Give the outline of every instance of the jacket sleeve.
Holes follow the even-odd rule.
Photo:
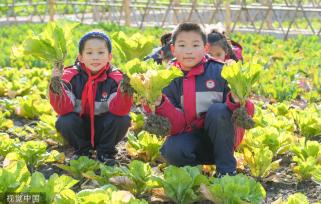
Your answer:
[[[55,111],[58,115],[65,115],[74,111],[75,100],[75,96],[73,92],[72,91],[71,79],[77,74],[77,72],[73,70],[65,69],[63,74],[62,76],[62,80],[63,86],[62,95],[60,96],[52,91],[52,85],[50,82],[49,89],[49,95],[50,103]]]
[[[133,96],[131,96],[126,93],[122,93],[120,87],[120,83],[117,84],[116,81],[112,90],[112,93],[109,95],[108,102],[109,111],[113,114],[119,116],[123,116],[129,114],[131,108],[133,103]]]

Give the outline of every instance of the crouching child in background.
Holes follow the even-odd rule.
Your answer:
[[[170,49],[171,39],[171,33],[167,33],[163,35],[162,35],[160,40],[161,42],[161,47],[155,48],[152,53],[144,58],[145,61],[152,60],[153,60],[158,64],[166,64],[170,63],[173,58],[173,56]]]

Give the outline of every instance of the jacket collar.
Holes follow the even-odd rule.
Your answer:
[[[93,77],[98,81],[103,81],[107,79],[107,71],[108,71],[110,67],[110,63],[107,63],[97,74],[93,75],[92,75],[91,71],[87,68],[85,64],[81,63],[81,67],[87,75],[89,77]]]
[[[196,65],[188,72],[187,71],[186,77],[196,76],[201,74],[204,73],[204,65],[207,61],[206,57],[204,56],[200,62]],[[177,64],[179,68],[181,68],[181,64],[179,62],[175,63]]]

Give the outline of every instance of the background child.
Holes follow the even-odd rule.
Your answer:
[[[213,30],[207,35],[209,45],[210,45],[208,53],[214,58],[222,60],[223,62],[227,60],[231,59],[235,61],[242,60],[242,47],[238,44],[235,42],[231,41],[231,45],[225,35],[217,31]]]
[[[155,48],[152,53],[144,58],[145,62],[147,60],[153,59],[156,63],[160,64],[164,63],[167,64],[173,57],[170,49],[171,39],[171,33],[167,33],[163,35],[162,35],[160,40],[161,42],[161,47]]]
[[[243,137],[244,131],[240,131],[241,128],[235,128],[231,121],[232,112],[240,106],[236,98],[233,98],[226,81],[221,76],[221,71],[224,64],[205,57],[208,50],[205,33],[201,29],[199,25],[191,23],[183,23],[178,26],[172,35],[172,44],[171,49],[173,54],[177,60],[176,65],[184,72],[184,76],[174,79],[167,87],[163,89],[163,95],[156,109],[156,114],[166,117],[171,122],[171,135],[166,140],[161,150],[162,155],[171,164],[179,166],[205,164],[216,164],[217,170],[217,176],[228,174],[232,175],[236,174],[236,162],[233,149],[239,144],[235,143],[237,137]],[[252,102],[247,102],[246,108],[252,116],[254,109]]]
[[[63,95],[60,97],[50,90],[50,103],[59,116],[56,122],[56,128],[69,143],[76,150],[75,154],[78,156],[82,155],[89,156],[91,147],[97,148],[97,159],[102,162],[112,165],[115,163],[114,156],[116,152],[115,146],[125,135],[130,125],[130,119],[128,115],[133,101],[132,96],[127,93],[122,92],[123,83],[120,83],[122,79],[122,74],[110,64],[112,57],[112,45],[109,37],[105,34],[101,32],[89,32],[80,39],[78,59],[75,65],[65,68],[63,72],[62,79],[64,83]],[[57,75],[56,68],[52,74]]]

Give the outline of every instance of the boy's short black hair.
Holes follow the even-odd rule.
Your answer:
[[[176,39],[179,33],[184,32],[188,32],[192,31],[198,33],[201,37],[205,46],[206,42],[207,44],[207,37],[205,33],[202,28],[201,28],[199,24],[189,22],[185,22],[178,25],[175,29],[172,34],[172,43],[175,44]]]

